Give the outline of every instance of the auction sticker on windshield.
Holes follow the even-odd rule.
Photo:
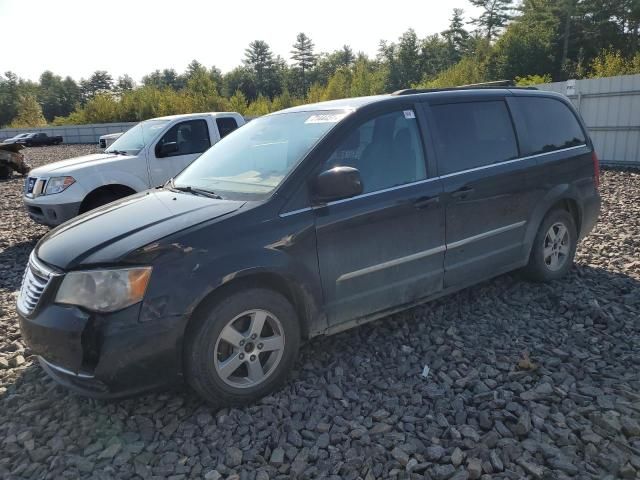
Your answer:
[[[337,123],[349,114],[349,112],[341,112],[339,113],[315,114],[310,116],[305,122],[306,124],[321,123]]]

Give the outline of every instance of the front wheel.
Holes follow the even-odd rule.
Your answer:
[[[572,266],[577,246],[577,230],[573,216],[565,210],[558,209],[550,211],[541,224],[534,240],[528,265],[524,268],[524,272],[527,277],[535,281],[550,281],[562,278]]]
[[[273,391],[284,382],[296,359],[300,340],[300,330],[295,310],[285,297],[268,289],[250,288],[231,295],[219,302],[195,320],[186,337],[185,346],[185,369],[188,382],[197,393],[210,403],[217,406],[249,403]]]

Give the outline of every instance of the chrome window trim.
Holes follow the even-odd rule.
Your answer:
[[[583,148],[588,146],[585,143],[580,145],[574,146],[552,151],[546,152],[541,153],[499,162],[472,168],[439,176],[433,178],[446,178],[462,174],[469,173],[486,169],[494,167],[531,159],[545,156],[561,152],[571,151],[571,150]]]
[[[421,184],[445,178],[504,165],[563,152],[571,151],[577,149],[588,148],[587,143],[556,150],[527,156],[482,166],[425,179],[372,192],[365,193],[360,195],[344,199],[333,201],[322,205],[303,208],[278,214],[282,218],[300,213],[309,211],[326,206],[330,206],[347,202],[354,200],[388,192]]]

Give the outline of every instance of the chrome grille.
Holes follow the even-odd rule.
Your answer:
[[[32,254],[24,274],[22,284],[17,302],[18,309],[25,314],[29,314],[33,312],[37,306],[53,274],[38,262],[34,258]]]

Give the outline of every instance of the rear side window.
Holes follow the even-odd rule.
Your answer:
[[[431,107],[435,123],[436,134],[434,140],[438,155],[438,170],[440,175],[448,174],[484,166],[513,159],[518,157],[518,148],[512,123],[505,101],[489,101],[487,102],[475,102],[435,105]]]
[[[550,98],[518,97],[514,99],[520,107],[526,132],[527,144],[523,146],[523,154],[530,155],[547,152],[584,144],[586,140],[584,133],[578,121],[572,111],[563,102]]]
[[[221,118],[216,118],[216,123],[220,134],[220,138],[224,138],[227,135],[233,131],[238,128],[237,122],[234,118],[226,117]]]

